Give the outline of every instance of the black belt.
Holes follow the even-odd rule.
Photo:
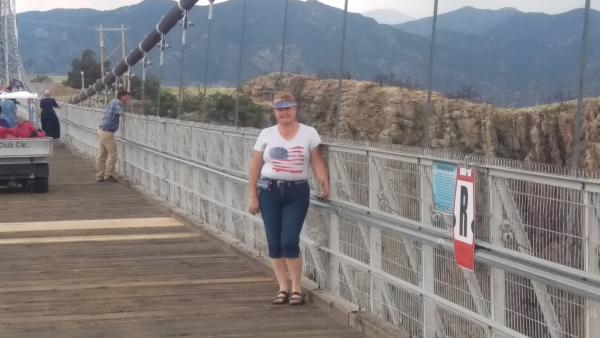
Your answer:
[[[279,180],[267,178],[265,176],[264,180],[267,180],[271,182],[271,184],[279,186],[283,186],[287,185],[288,186],[295,185],[299,185],[308,184],[308,180]]]

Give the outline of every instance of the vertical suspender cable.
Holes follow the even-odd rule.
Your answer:
[[[213,22],[214,0],[209,0],[208,28],[207,37],[206,55],[204,73],[204,78],[203,103],[203,111],[205,115],[207,111],[207,96],[208,76],[209,60],[211,43],[212,29]]]
[[[234,124],[236,128],[239,126],[239,115],[240,95],[242,83],[242,78],[243,62],[245,46],[245,37],[247,9],[247,4],[246,0],[242,0],[243,5],[242,14],[241,38],[240,43],[240,52],[238,65],[237,84],[236,96],[235,111],[235,117]]]
[[[182,41],[181,54],[179,76],[179,97],[178,116],[182,115],[184,95],[184,86],[183,75],[185,60],[185,54],[187,38],[188,18],[188,11],[186,10],[183,17],[182,22]]]
[[[425,112],[424,121],[424,145],[428,147],[432,145],[431,144],[429,129],[433,107],[432,106],[432,99],[433,79],[435,59],[436,47],[437,28],[438,16],[438,8],[439,0],[434,0],[434,8],[431,41],[430,56],[429,60],[428,77],[428,85],[427,104]]]
[[[124,24],[121,24],[121,53],[122,61],[126,61],[125,60],[127,54],[126,50],[125,35],[125,28]],[[128,90],[130,77],[129,77],[131,70],[127,66],[127,71],[123,78],[122,77],[123,83],[123,90]]]
[[[346,33],[348,10],[348,0],[345,0],[342,35],[340,55],[340,59],[338,79],[337,98],[336,112],[335,121],[335,138],[339,137],[339,129],[341,109],[342,88],[343,82],[344,63],[345,55]]]
[[[583,104],[584,86],[587,63],[588,36],[589,34],[589,18],[590,14],[591,0],[586,0],[586,4],[584,17],[583,34],[581,54],[580,65],[580,74],[578,92],[578,99],[575,120],[574,144],[572,158],[572,164],[571,171],[574,176],[579,168],[579,164],[581,149],[581,142],[583,118]]]
[[[289,5],[289,0],[285,0],[284,15],[283,28],[281,48],[282,48],[279,78],[277,82],[277,90],[281,90],[283,85],[283,74],[285,66],[285,56],[287,40],[288,13]]]
[[[159,72],[158,81],[158,92],[157,99],[156,116],[160,116],[161,104],[162,81],[163,74],[164,64],[164,53],[166,46],[166,39],[164,34],[162,34],[159,46],[160,50]]]
[[[147,76],[147,68],[148,64],[147,55],[144,55],[142,62],[142,89],[141,93],[142,111],[142,115],[146,115],[146,111],[145,106],[146,108],[145,97],[145,92]]]

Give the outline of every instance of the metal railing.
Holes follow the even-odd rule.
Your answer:
[[[465,155],[399,146],[388,146],[328,140],[324,148],[331,178],[332,198],[328,203],[313,201],[304,227],[301,244],[305,261],[304,275],[324,288],[354,304],[361,311],[368,311],[417,337],[591,337],[600,331],[600,285],[599,262],[600,234],[600,181],[583,176],[567,176],[561,168],[498,159],[469,157],[468,161],[477,168],[476,268],[472,273],[460,269],[454,262],[449,216],[437,213],[432,208],[432,161],[463,162]],[[246,169],[258,131],[128,114],[119,133],[119,173],[176,208],[182,209],[235,238],[246,248],[265,256],[267,248],[261,220],[246,213]],[[63,126],[65,142],[80,153],[93,158],[96,152],[96,127],[100,119],[99,110],[66,105],[59,113]]]

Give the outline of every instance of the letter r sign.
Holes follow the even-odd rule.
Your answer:
[[[470,169],[459,167],[458,171],[454,205],[454,223],[453,227],[454,247],[454,252],[457,264],[463,268],[472,271],[474,270],[474,231],[475,209],[475,174],[476,170],[474,168]]]

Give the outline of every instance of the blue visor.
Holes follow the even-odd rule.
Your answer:
[[[283,101],[278,101],[273,104],[272,107],[273,109],[277,109],[288,108],[297,106],[297,103],[289,101],[281,100]]]

